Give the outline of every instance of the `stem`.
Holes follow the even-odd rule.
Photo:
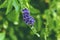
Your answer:
[[[35,35],[37,35],[39,37],[41,36],[38,34],[36,29],[35,28],[35,27],[32,26],[31,29]]]

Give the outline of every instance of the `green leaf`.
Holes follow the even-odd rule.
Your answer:
[[[0,5],[0,8],[3,8],[7,6],[7,0],[6,0],[3,2],[4,3]]]
[[[41,27],[42,23],[41,20],[41,16],[39,15],[36,16],[37,22],[35,25],[37,24],[37,28],[36,26],[37,31],[41,31]]]
[[[0,33],[0,40],[4,40],[5,36],[5,32],[1,32],[3,33]]]
[[[12,0],[8,0],[8,1],[7,5],[8,3],[6,13],[7,14],[11,11],[12,7]]]
[[[15,24],[18,24],[19,16],[18,12],[17,14],[15,10],[12,11],[12,12],[7,15],[7,19]]]
[[[11,39],[12,40],[17,40],[17,38],[15,34],[14,33],[14,29],[11,27],[10,26],[9,35]]]
[[[19,13],[19,7],[18,0],[13,0],[13,5],[15,8],[16,13]]]
[[[5,20],[3,23],[4,30],[5,29],[7,29],[8,25],[8,21]]]
[[[30,5],[30,7],[29,8],[31,13],[34,14],[40,13],[40,11],[39,10],[34,8]]]

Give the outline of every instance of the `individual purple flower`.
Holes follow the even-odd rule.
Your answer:
[[[25,7],[22,11],[23,14],[26,15],[30,15],[30,13],[28,9],[26,8]]]
[[[32,25],[34,25],[35,20],[34,19],[31,15],[29,19],[29,24]]]
[[[23,18],[26,18],[30,16],[30,13],[28,9],[26,8],[22,10],[23,16]]]

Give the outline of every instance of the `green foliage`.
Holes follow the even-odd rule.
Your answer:
[[[5,36],[5,32],[1,32],[3,33],[0,33],[0,40],[4,40]]]
[[[0,0],[0,40],[60,40],[60,1],[58,0]],[[23,22],[22,12],[21,12],[23,8],[28,8],[28,9],[30,12],[31,16],[33,16],[35,20],[35,22],[32,28],[31,26],[25,24],[24,20]]]

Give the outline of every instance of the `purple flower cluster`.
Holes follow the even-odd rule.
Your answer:
[[[33,25],[35,21],[33,17],[29,15],[31,14],[30,13],[28,9],[26,8],[22,10],[23,15],[23,19],[27,25]]]

